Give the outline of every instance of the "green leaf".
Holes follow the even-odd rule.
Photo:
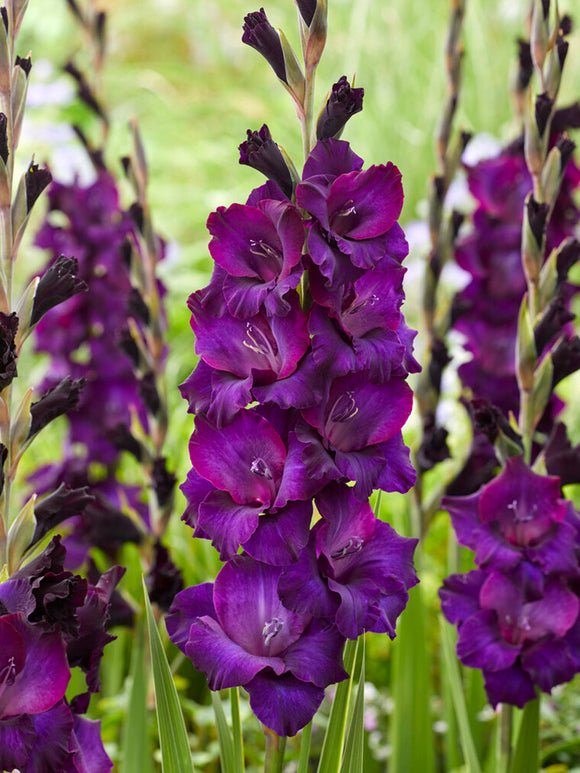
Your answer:
[[[365,640],[363,636],[357,649],[357,662],[353,672],[359,673],[359,678],[354,707],[350,721],[340,773],[360,773],[363,769],[364,743],[364,695],[365,673]]]
[[[232,735],[226,719],[220,695],[218,692],[211,691],[211,695],[216,721],[220,751],[220,760],[222,773],[234,773],[235,769],[234,764],[234,751]]]
[[[147,703],[147,693],[149,677],[145,661],[144,620],[141,619],[136,628],[131,669],[131,688],[127,715],[124,723],[123,738],[123,773],[151,773],[152,769],[151,763],[152,757],[149,739]]]
[[[302,730],[298,768],[297,773],[308,773],[308,768],[312,730],[312,721]]]
[[[232,687],[230,690],[230,695],[233,735],[233,752],[234,756],[233,761],[234,766],[233,769],[234,773],[243,773],[244,769],[244,761],[243,738],[240,715],[239,700],[239,687]]]
[[[524,708],[515,749],[510,769],[510,773],[534,773],[539,770],[539,733],[540,701],[537,699],[527,703]]]
[[[431,663],[427,632],[427,611],[423,602],[420,587],[415,587],[410,595],[406,610],[397,624],[397,637],[393,645],[393,670],[392,691],[395,707],[392,717],[390,737],[392,752],[389,768],[391,773],[435,773],[435,760],[431,710]]]
[[[449,687],[453,701],[461,745],[467,768],[468,773],[482,773],[471,733],[460,672],[455,653],[454,643],[450,627],[441,619],[441,640],[445,669],[445,675],[449,683]]]
[[[359,642],[349,640],[346,644],[344,654],[344,660],[345,670],[350,673],[350,678],[340,683],[337,688],[331,709],[327,728],[324,739],[318,767],[318,773],[338,773],[342,755],[349,704],[353,680],[355,655]]]
[[[193,766],[187,733],[177,691],[174,683],[169,665],[153,615],[145,583],[143,577],[143,588],[149,636],[155,693],[156,705],[163,773],[193,773]]]

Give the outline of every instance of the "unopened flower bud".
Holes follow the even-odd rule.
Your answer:
[[[560,334],[564,326],[576,317],[568,310],[562,297],[558,294],[545,309],[539,321],[534,328],[534,335],[536,351],[541,354],[545,348],[556,336]]]
[[[348,81],[347,77],[343,75],[333,86],[325,105],[318,119],[316,130],[317,140],[323,140],[332,138],[339,139],[343,129],[350,117],[362,110],[364,92],[364,88],[352,88]]]
[[[308,27],[308,32],[304,59],[306,68],[310,70],[316,67],[322,55],[326,43],[327,35],[327,0],[317,0],[314,13]],[[303,4],[309,7],[313,4],[311,1]]]
[[[552,351],[553,372],[552,383],[552,388],[556,386],[564,378],[580,369],[580,339],[577,335],[571,338],[565,337]]]
[[[33,437],[49,423],[58,417],[78,407],[80,395],[86,383],[84,378],[73,380],[68,375],[55,387],[46,392],[37,402],[32,404],[30,408],[31,420],[28,438]]]
[[[531,392],[534,384],[534,374],[537,362],[537,357],[532,326],[530,321],[530,317],[528,308],[527,295],[523,299],[520,309],[518,323],[518,328],[516,350],[516,372],[519,388],[524,391]]]
[[[30,166],[25,174],[26,208],[27,215],[31,211],[36,201],[45,188],[49,185],[52,180],[52,176],[48,169],[40,169],[38,165],[31,162]]]
[[[38,284],[34,299],[29,323],[32,328],[44,315],[47,311],[77,294],[89,290],[86,282],[77,278],[78,270],[78,262],[75,258],[62,255],[45,271]]]
[[[576,239],[570,238],[559,247],[556,261],[557,273],[557,280],[559,284],[566,280],[570,269],[580,258],[580,242]]]
[[[555,45],[550,51],[546,69],[545,80],[546,90],[550,97],[555,99],[559,91],[564,63],[567,55],[569,43],[560,36],[558,36]]]
[[[247,165],[259,171],[267,177],[277,183],[280,188],[287,197],[291,199],[293,188],[292,174],[286,162],[278,145],[272,139],[268,126],[264,124],[259,131],[247,130],[247,140],[240,144],[239,149],[240,154],[239,163]]]
[[[547,218],[549,211],[549,207],[546,203],[539,204],[531,193],[526,199],[525,207],[524,224],[522,232],[522,261],[527,280],[535,283],[538,279],[543,259],[545,244],[545,231]]]
[[[549,18],[550,0],[534,0],[531,28],[531,53],[533,62],[537,69],[541,71],[543,67],[548,48],[550,32],[549,31]]]
[[[263,8],[258,11],[248,14],[244,18],[242,42],[257,50],[268,62],[279,79],[288,84],[285,61],[279,34],[270,23]]]

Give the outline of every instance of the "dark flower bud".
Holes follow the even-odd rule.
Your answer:
[[[558,294],[545,309],[541,318],[534,328],[534,339],[537,352],[541,354],[545,348],[555,336],[560,334],[565,324],[574,319],[575,315],[568,310],[563,299]]]
[[[0,8],[0,13],[5,31],[7,34],[9,25],[8,14],[6,7],[4,7],[4,6]]]
[[[128,315],[143,322],[144,324],[148,325],[150,321],[150,311],[141,294],[137,288],[131,288],[128,295],[127,306]]]
[[[131,218],[138,230],[143,234],[144,224],[144,213],[143,208],[138,202],[134,202],[130,207],[128,211]]]
[[[457,238],[459,231],[465,219],[464,213],[454,209],[451,215],[451,234],[453,242]]]
[[[89,84],[84,76],[71,61],[64,66],[64,71],[71,75],[77,83],[77,89],[78,97],[97,115],[101,118],[105,124],[108,124],[108,117],[94,94]]]
[[[539,136],[543,137],[547,128],[554,104],[554,100],[546,93],[542,93],[536,97],[535,106],[535,118]]]
[[[491,444],[495,443],[500,432],[506,436],[517,445],[521,446],[521,438],[510,425],[501,411],[487,400],[481,398],[477,398],[465,403],[474,427],[475,433],[480,434],[486,437]]]
[[[544,203],[538,203],[533,196],[529,196],[526,203],[527,215],[527,221],[534,238],[538,246],[541,246],[544,236],[549,209],[549,205]]]
[[[79,6],[75,0],[66,0],[67,4],[72,12],[83,25],[84,23],[84,17]]]
[[[553,117],[552,122],[551,129],[553,133],[560,134],[568,129],[580,128],[580,102],[576,102],[566,107],[556,110]]]
[[[7,138],[7,118],[4,113],[0,112],[0,157],[6,165],[8,158],[9,154]]]
[[[259,11],[248,14],[244,18],[242,42],[257,50],[268,62],[279,79],[288,84],[284,54],[279,35],[267,18],[263,7]]]
[[[128,327],[123,327],[118,331],[116,340],[118,348],[128,356],[135,369],[140,369],[142,362],[142,357],[138,346]]]
[[[94,496],[90,492],[88,487],[73,488],[62,482],[56,490],[36,503],[34,509],[34,513],[37,524],[33,537],[30,544],[33,545],[37,542],[50,530],[65,520],[76,515],[80,515],[88,504],[94,500]]]
[[[364,88],[352,88],[348,81],[346,76],[342,76],[333,86],[330,94],[318,120],[316,128],[317,140],[334,138],[338,139],[349,118],[362,110],[364,92]]]
[[[167,470],[166,457],[158,457],[154,460],[152,473],[153,485],[159,507],[163,509],[171,500],[177,480],[175,475]]]
[[[161,406],[161,402],[155,381],[155,376],[152,370],[148,370],[139,381],[138,390],[139,388],[139,395],[143,403],[151,415],[155,416],[159,413]]]
[[[574,266],[580,257],[580,242],[576,239],[569,238],[563,246],[560,247],[557,257],[557,279],[559,285],[566,280],[570,269]]]
[[[120,256],[124,266],[130,271],[132,261],[133,251],[133,247],[130,239],[124,238],[120,245],[119,250]]]
[[[560,20],[560,34],[565,37],[571,34],[573,26],[572,18],[568,15],[564,15]]]
[[[49,185],[52,180],[52,176],[48,169],[40,169],[38,165],[31,162],[31,163],[25,175],[26,205],[27,215],[31,211],[36,201],[45,188]]]
[[[134,613],[133,609],[125,600],[119,591],[115,588],[110,597],[110,605],[108,611],[110,616],[109,629],[117,626],[132,627],[134,622]],[[87,579],[91,585],[96,586],[101,576],[102,576],[92,558],[89,558],[87,570]]]
[[[15,66],[19,66],[24,72],[27,78],[31,70],[32,64],[30,56],[24,57],[16,56],[15,62]]]
[[[451,360],[445,343],[440,339],[434,337],[431,348],[431,357],[428,370],[429,380],[438,395],[440,393],[441,381],[443,371],[446,366]]]
[[[83,378],[72,380],[69,375],[56,386],[45,393],[38,402],[31,404],[31,423],[28,438],[33,437],[49,423],[58,417],[78,407],[81,392],[87,381]]]
[[[576,147],[576,144],[572,140],[567,137],[561,137],[556,141],[556,146],[560,152],[561,162],[561,169],[563,173]]]
[[[68,638],[74,638],[78,633],[79,629],[78,608],[82,606],[85,600],[88,584],[86,580],[68,571],[62,571],[57,573],[47,573],[31,583],[32,591],[36,601],[36,608],[29,616],[30,622],[40,624],[49,631],[60,631]]]
[[[84,543],[99,548],[112,558],[124,543],[139,543],[142,538],[142,534],[132,520],[108,500],[96,493],[95,500],[87,505],[81,517],[82,524],[79,530],[79,535]]]
[[[556,386],[564,378],[580,369],[580,339],[577,335],[571,338],[565,337],[552,351],[553,372],[552,387]]]
[[[105,31],[107,16],[105,12],[101,11],[96,14],[94,25],[95,33],[96,40],[98,41],[99,47],[101,54],[103,54],[105,49],[106,36]]]
[[[557,423],[554,427],[545,447],[544,454],[547,472],[551,475],[555,475],[559,477],[561,486],[576,483],[580,483],[580,444],[572,447],[571,443],[567,436],[565,424]]]
[[[6,461],[8,453],[8,449],[4,444],[0,443],[0,496],[2,493],[4,488],[5,476],[4,469],[4,465]]]
[[[146,579],[146,584],[148,589],[151,602],[156,604],[165,611],[169,609],[175,595],[183,589],[184,585],[181,573],[169,557],[167,549],[157,540],[154,547],[154,563]]]
[[[562,69],[568,52],[569,43],[559,36],[556,42],[556,48],[560,69]]]
[[[66,548],[61,544],[62,536],[56,535],[39,555],[11,576],[11,579],[16,579],[23,578],[28,580],[31,584],[37,579],[48,573],[56,574],[63,571],[66,554]]]
[[[519,65],[516,82],[516,89],[521,92],[528,88],[533,73],[534,67],[531,54],[530,43],[521,39],[517,39],[518,49],[518,61]]]
[[[77,278],[79,266],[76,258],[60,255],[45,272],[38,284],[33,302],[29,326],[34,326],[44,315],[50,309],[69,299],[78,293],[88,291],[88,286],[85,281]]]
[[[247,129],[247,140],[239,145],[240,158],[238,163],[250,166],[278,184],[282,191],[289,199],[292,195],[293,187],[292,176],[278,145],[272,139],[268,126],[264,124],[258,132]]]
[[[317,5],[317,0],[296,0],[297,5],[300,13],[307,27],[309,27],[311,23],[315,13]]]
[[[446,429],[436,425],[434,415],[428,414],[424,421],[422,442],[417,452],[416,459],[418,468],[423,472],[431,469],[438,463],[450,458],[450,453],[447,444],[447,439],[448,433]]]
[[[19,323],[18,318],[13,311],[9,316],[0,311],[0,391],[6,388],[17,375],[15,339]]]
[[[469,455],[466,463],[460,472],[447,487],[445,495],[454,496],[467,496],[475,492],[492,478],[499,463],[496,457],[493,447],[484,435],[477,433],[474,437]]]
[[[120,451],[126,451],[130,453],[140,462],[143,457],[143,447],[130,431],[126,424],[119,423],[107,432],[107,437],[115,448]]]

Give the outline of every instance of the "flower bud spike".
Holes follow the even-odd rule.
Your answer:
[[[516,371],[518,383],[520,390],[527,392],[531,392],[534,382],[534,373],[537,361],[537,356],[534,339],[534,334],[530,318],[527,293],[523,299],[520,308],[518,323],[518,330],[516,350]]]
[[[533,6],[531,28],[531,54],[533,62],[541,77],[545,59],[548,51],[549,37],[549,16],[550,0],[534,0]]]

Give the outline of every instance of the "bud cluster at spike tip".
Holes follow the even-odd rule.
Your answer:
[[[473,550],[477,569],[462,575],[456,573],[446,579],[440,592],[442,611],[447,620],[458,627],[457,654],[463,664],[482,670],[490,704],[507,703],[520,707],[536,697],[536,686],[548,694],[554,686],[571,680],[580,669],[580,516],[572,504],[561,497],[559,477],[537,475],[525,464],[521,456],[508,458],[505,468],[499,476],[469,497],[445,497],[441,505],[449,511],[459,543]]]
[[[114,766],[103,748],[100,733],[100,722],[86,718],[90,695],[100,690],[99,667],[105,645],[116,638],[108,633],[112,595],[125,570],[113,567],[92,584],[64,569],[65,550],[56,536],[42,553],[0,585],[0,769],[34,773],[41,770],[61,771],[65,773],[109,773]],[[73,667],[79,667],[85,675],[87,691],[69,700],[65,696]]]
[[[207,219],[214,270],[208,286],[190,295],[191,322],[200,361],[180,390],[196,417],[190,444],[191,469],[182,488],[188,502],[183,518],[193,529],[193,536],[210,540],[226,563],[214,582],[186,589],[177,595],[166,620],[171,639],[207,677],[211,690],[243,685],[257,718],[279,735],[294,735],[312,719],[328,685],[346,678],[341,657],[344,642],[371,630],[394,637],[396,621],[406,604],[409,589],[418,582],[412,562],[416,540],[404,538],[375,517],[367,500],[374,488],[405,493],[416,479],[400,432],[411,410],[412,394],[405,378],[419,368],[412,354],[413,331],[407,328],[401,311],[407,242],[397,221],[404,201],[400,173],[391,163],[363,168],[363,162],[343,140],[319,140],[308,158],[292,201],[281,188],[271,166],[249,163],[267,174],[269,181],[251,193],[246,203],[219,208]],[[247,156],[277,148],[265,126],[240,149]],[[308,271],[309,301],[302,304],[299,289]],[[313,503],[322,517],[312,528]]]

